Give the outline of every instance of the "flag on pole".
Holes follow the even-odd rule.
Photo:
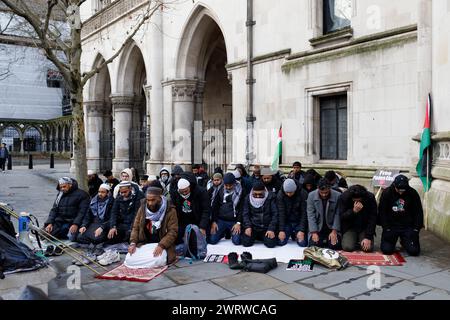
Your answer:
[[[424,187],[424,191],[427,192],[430,190],[431,184],[431,130],[430,126],[431,112],[431,94],[428,95],[426,110],[425,121],[421,139],[419,161],[416,167],[417,174],[421,180]]]
[[[282,155],[282,127],[281,125],[279,131],[278,135],[276,148],[272,164],[271,169],[277,171],[275,170],[279,170],[280,160],[280,159]]]

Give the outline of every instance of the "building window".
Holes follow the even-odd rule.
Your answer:
[[[62,87],[63,79],[62,74],[58,71],[52,70],[48,70],[47,73],[47,87],[52,88],[60,88]]]
[[[347,95],[340,95],[338,96],[320,97],[320,158],[323,160],[347,160],[348,138],[347,111]]]
[[[351,26],[352,6],[352,0],[323,0],[323,34],[327,34]]]

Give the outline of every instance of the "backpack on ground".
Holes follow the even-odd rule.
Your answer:
[[[184,245],[184,256],[189,256],[194,259],[204,259],[207,254],[207,245],[206,238],[201,232],[198,226],[194,225],[187,225],[183,239]]]
[[[12,222],[9,214],[7,214],[3,207],[0,206],[0,230],[3,231],[9,235],[13,237],[15,237],[16,234],[14,226]]]
[[[43,258],[39,257],[29,248],[27,246],[0,229],[0,279],[2,274],[6,274],[19,272],[36,270],[47,266],[47,262]]]

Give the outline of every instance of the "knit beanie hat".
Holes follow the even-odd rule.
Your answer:
[[[283,188],[286,193],[292,193],[296,191],[297,190],[297,186],[294,180],[292,179],[286,179],[283,184]]]

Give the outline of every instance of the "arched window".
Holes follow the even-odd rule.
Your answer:
[[[15,128],[11,126],[8,127],[4,129],[3,135],[2,142],[6,144],[8,149],[8,150],[18,152],[20,152],[21,145],[20,140],[20,136],[19,131]]]
[[[41,135],[39,131],[35,128],[34,127],[30,127],[25,131],[24,136],[24,151],[33,152],[38,151],[38,152],[42,151],[41,148]]]

